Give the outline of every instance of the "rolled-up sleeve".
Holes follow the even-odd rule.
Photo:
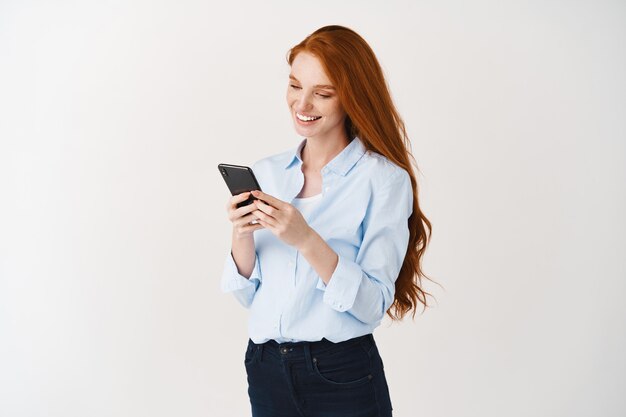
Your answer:
[[[370,324],[380,322],[393,302],[395,293],[395,284],[406,255],[409,239],[408,219],[413,210],[413,191],[409,174],[403,169],[398,169],[385,184],[378,188],[374,188],[369,206],[363,221],[363,238],[355,262],[339,254],[337,266],[326,286],[320,278],[316,287],[324,292],[323,301],[334,309],[341,312],[346,311],[362,322]]]
[[[225,293],[232,292],[235,298],[245,307],[249,307],[260,284],[261,280],[261,273],[258,254],[255,254],[255,265],[249,279],[240,274],[232,256],[232,252],[229,252],[225,261],[221,282],[221,290]]]

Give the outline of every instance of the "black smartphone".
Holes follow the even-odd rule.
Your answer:
[[[218,164],[218,168],[230,191],[233,196],[245,192],[255,190],[261,190],[260,186],[251,168],[246,166],[228,164],[224,164]],[[247,200],[237,204],[238,208],[252,203],[256,199],[251,193]]]

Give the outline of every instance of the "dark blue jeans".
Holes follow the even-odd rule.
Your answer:
[[[256,344],[249,340],[245,358],[248,383],[248,392],[251,404],[253,417],[387,417],[392,416],[392,408],[387,384],[382,363],[373,335],[369,334],[335,344],[325,339],[317,342],[303,342],[279,344],[272,340],[263,344]]]

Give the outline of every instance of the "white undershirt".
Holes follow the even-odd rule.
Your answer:
[[[293,201],[293,205],[302,213],[303,217],[307,218],[310,212],[321,198],[323,193],[318,194],[313,196],[302,198],[295,198]]]

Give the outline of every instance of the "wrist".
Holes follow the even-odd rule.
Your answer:
[[[314,249],[316,242],[320,236],[316,233],[314,229],[309,228],[308,233],[306,233],[300,241],[297,250],[304,255],[310,252]]]
[[[253,234],[239,234],[235,228],[233,228],[232,233],[232,239],[233,241],[242,242],[254,242],[254,238]]]

